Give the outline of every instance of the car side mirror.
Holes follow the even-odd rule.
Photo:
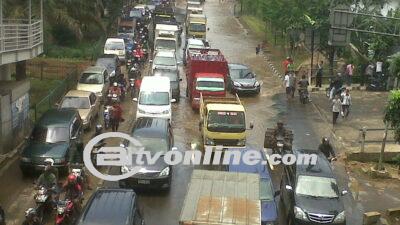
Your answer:
[[[176,101],[176,99],[171,99],[171,103],[175,103]]]
[[[131,99],[135,102],[137,102],[139,100],[136,98]]]
[[[183,81],[182,77],[181,79],[180,77],[179,81]]]
[[[342,197],[343,196],[348,194],[348,191],[347,190],[343,190],[341,193]]]
[[[293,190],[292,186],[288,185],[286,185],[285,188],[286,190],[291,191]]]
[[[275,197],[279,196],[281,192],[280,191],[280,190],[276,191],[275,190],[274,197]]]
[[[211,29],[208,27],[207,30],[208,31]]]
[[[182,65],[183,63],[183,61],[179,61],[178,60],[177,65]]]
[[[151,59],[150,58],[149,63],[152,63],[154,61]]]
[[[250,130],[252,130],[254,127],[254,122],[250,122],[249,129]]]

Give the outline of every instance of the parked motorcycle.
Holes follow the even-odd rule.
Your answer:
[[[36,209],[37,215],[41,222],[43,222],[44,214],[47,213],[51,214],[51,213],[53,209],[52,190],[47,188],[43,186],[39,186],[37,189],[37,191],[34,196],[34,198],[36,205]]]
[[[73,201],[67,199],[63,201],[58,201],[57,206],[57,212],[55,222],[56,225],[63,225],[72,224],[76,217],[76,215]]]

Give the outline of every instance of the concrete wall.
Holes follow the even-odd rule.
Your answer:
[[[29,96],[30,84],[28,80],[16,82],[12,81],[0,81],[0,154],[4,154],[9,152],[20,143],[23,141],[24,137],[30,129],[31,125],[29,117]]]

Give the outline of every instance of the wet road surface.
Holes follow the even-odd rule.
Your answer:
[[[258,79],[263,82],[261,93],[255,96],[241,96],[247,111],[247,122],[254,121],[254,130],[248,131],[248,141],[251,146],[263,148],[264,134],[267,127],[273,127],[277,120],[281,119],[293,130],[295,135],[294,144],[295,148],[315,149],[319,144],[321,136],[328,134],[325,124],[311,104],[303,105],[299,103],[297,98],[287,103],[280,80],[273,76],[267,67],[264,58],[255,54],[255,47],[258,43],[252,36],[248,35],[239,22],[233,15],[233,4],[227,1],[221,5],[218,0],[208,0],[205,4],[205,13],[208,18],[208,30],[207,37],[210,41],[212,48],[220,48],[229,62],[247,64],[256,72]],[[155,224],[174,225],[178,224],[180,213],[192,171],[195,167],[179,165],[173,168],[172,186],[170,192],[150,191],[138,191],[140,208],[143,210],[146,223],[150,225]],[[25,209],[33,205],[33,178],[23,178],[18,167],[17,159],[4,174],[0,174],[0,180],[5,182],[0,183],[0,201],[7,210],[8,218],[15,219],[8,224],[20,224]],[[184,95],[186,86],[184,71],[181,67],[181,76],[184,80],[181,84],[181,101],[173,105],[173,116],[172,123],[174,131],[175,145],[181,151],[190,150],[190,142],[201,140],[198,128],[199,115],[191,109],[189,102]],[[349,195],[344,198],[348,214],[348,224],[355,225],[361,224],[356,218],[361,218],[358,208]],[[124,106],[124,116],[127,120],[122,126],[121,131],[128,132],[136,112],[136,104],[126,99]],[[347,189],[347,175],[342,166],[338,164],[334,169],[339,179],[340,188]],[[281,172],[278,170],[273,172],[274,188],[279,189]],[[119,187],[116,182],[104,182],[103,187]],[[281,215],[280,220],[282,225],[286,224],[286,219]],[[93,135],[89,133],[84,135],[86,141]],[[112,168],[111,173],[116,174],[118,169]]]

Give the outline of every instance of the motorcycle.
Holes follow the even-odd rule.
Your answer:
[[[107,96],[108,98],[107,105],[110,105],[113,101],[118,102],[119,102],[120,98],[121,97],[114,93],[113,94],[109,93]]]
[[[55,222],[56,225],[70,224],[73,223],[75,216],[75,211],[74,204],[71,200],[67,199],[63,201],[59,201],[57,204],[57,212]]]
[[[299,95],[300,101],[302,104],[306,104],[308,101],[308,95],[307,90],[303,89],[299,89]]]
[[[273,151],[274,154],[282,154],[283,152],[284,145],[284,141],[283,137],[278,137],[276,140],[276,147]]]
[[[121,91],[121,96],[118,98],[122,101],[124,101],[126,93],[126,89],[125,85],[121,84],[123,83],[118,83],[118,85]]]
[[[50,215],[53,209],[52,195],[52,191],[43,186],[39,186],[37,189],[37,191],[34,196],[35,204],[36,202],[36,207],[37,215],[41,222],[43,222],[44,215],[47,211]]]
[[[71,167],[71,172],[70,174],[74,175],[77,179],[77,181],[81,186],[83,188],[86,181],[85,176],[83,165],[79,164],[72,164]]]
[[[105,129],[109,129],[107,128],[111,127],[110,121],[111,119],[111,110],[112,106],[108,105],[104,106],[103,119],[104,117],[104,125]]]
[[[130,94],[131,98],[133,98],[135,94],[135,80],[134,78],[130,78],[129,81],[129,86]]]
[[[135,78],[135,79],[141,75],[141,72],[140,72],[138,63],[134,63],[130,68],[128,72],[128,76],[131,80],[131,78]]]

